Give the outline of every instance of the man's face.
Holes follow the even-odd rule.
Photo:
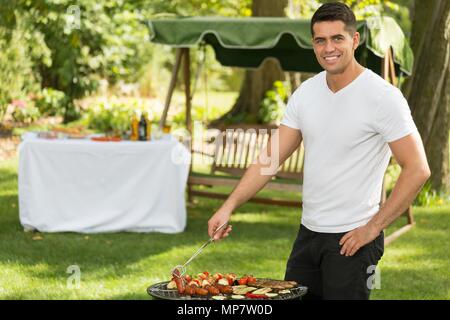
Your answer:
[[[314,35],[312,40],[314,52],[319,63],[326,71],[332,74],[339,74],[344,71],[353,59],[355,50],[359,44],[359,33],[355,32],[352,36],[345,28],[344,22],[338,20],[336,21],[330,21],[316,22],[313,26]]]

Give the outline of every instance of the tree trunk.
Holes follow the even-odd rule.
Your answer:
[[[415,61],[412,78],[406,83],[405,92],[409,102],[413,117],[423,140],[432,174],[430,181],[432,189],[445,192],[450,190],[449,161],[449,147],[448,143],[450,126],[450,81],[449,77],[450,35],[450,0],[432,0],[428,1],[416,0],[413,22],[411,42],[415,57]]]
[[[246,70],[240,93],[234,105],[230,111],[220,118],[212,122],[211,126],[217,127],[225,123],[234,123],[238,122],[253,123],[258,123],[258,113],[261,102],[264,98],[265,92],[273,87],[273,83],[278,80],[284,81],[285,78],[284,73],[276,59],[266,59],[259,68],[251,70]],[[288,0],[253,0],[252,5],[252,16],[285,16],[284,10],[287,4]]]
[[[436,190],[438,192],[446,192],[450,191],[449,157],[449,146],[450,114],[450,80],[447,74],[445,81],[444,87],[442,90],[438,104],[439,106],[429,136],[428,140],[425,146],[432,175],[430,180],[432,189]]]

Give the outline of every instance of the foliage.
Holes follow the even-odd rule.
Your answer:
[[[440,194],[435,191],[437,190],[432,189],[431,181],[427,181],[427,182],[419,193],[415,200],[414,201],[414,205],[431,207],[434,206],[439,206],[450,203],[450,195],[442,193]]]
[[[362,19],[372,16],[385,15],[393,17],[399,24],[407,36],[410,36],[411,28],[410,9],[412,6],[413,0],[343,0],[342,2],[348,5],[354,12],[357,18],[358,19]],[[292,0],[292,3],[288,9],[288,16],[296,18],[310,18],[318,7],[323,3],[334,2],[337,0],[312,0],[308,1],[300,0]]]
[[[446,204],[450,204],[450,195],[443,193],[438,193],[432,189],[430,181],[427,181],[415,199],[413,204],[419,206],[424,206],[429,207],[438,206]],[[401,167],[397,164],[393,164],[388,166],[385,177],[385,184],[388,196],[392,191],[401,173]]]
[[[288,7],[287,6],[286,14],[288,17],[295,18],[311,18],[314,13],[322,4],[320,1],[316,0],[311,0],[307,1],[301,0],[291,0]]]
[[[36,97],[36,106],[39,110],[42,115],[52,116],[57,115],[63,115],[64,111],[63,107],[67,105],[68,99],[64,92],[50,88],[44,88]]]
[[[388,166],[385,175],[385,185],[387,193],[387,194],[391,194],[390,193],[394,187],[396,182],[398,179],[401,173],[401,167],[396,163],[394,159],[391,159],[391,163]]]
[[[275,81],[272,90],[268,90],[265,95],[265,97],[262,102],[259,111],[259,118],[260,122],[265,123],[274,123],[279,121],[282,117],[286,106],[286,102],[288,98],[288,93],[287,84],[280,81]]]
[[[107,78],[109,82],[113,83],[119,79],[134,81],[138,70],[142,64],[146,62],[147,52],[149,46],[147,29],[141,22],[143,18],[141,13],[135,10],[134,4],[120,0],[109,0],[97,1],[83,0],[77,1],[75,7],[70,0],[47,0],[35,1],[17,0],[15,7],[4,3],[0,4],[0,10],[8,23],[7,27],[14,29],[21,21],[13,15],[13,10],[25,15],[27,23],[32,24],[35,31],[46,42],[40,45],[51,50],[50,63],[36,62],[34,68],[38,73],[42,82],[42,87],[50,87],[65,93],[69,99],[64,107],[66,121],[78,116],[73,101],[95,91],[99,78]]]
[[[139,7],[148,7],[150,13],[154,16],[172,15],[187,16],[195,15],[202,16],[212,15],[223,16],[251,16],[251,8],[252,0],[192,0],[188,1],[182,0],[138,0]]]
[[[19,21],[11,16],[12,9],[28,13],[28,21],[32,21],[37,32],[45,38],[45,44],[51,51],[51,65],[37,65],[42,79],[43,87],[51,87],[64,92],[72,101],[95,91],[100,78],[106,78],[111,85],[120,80],[127,82],[135,82],[144,74],[146,66],[152,58],[157,58],[153,53],[152,45],[148,40],[148,31],[143,21],[148,18],[166,14],[185,15],[221,15],[226,16],[249,15],[248,10],[251,4],[251,0],[240,1],[236,0],[228,1],[211,0],[207,1],[194,0],[190,1],[166,1],[158,0],[146,1],[102,0],[98,1],[80,0],[75,3],[69,0],[43,0],[37,1],[17,0],[14,7],[9,4],[1,4],[0,9],[11,27]],[[170,54],[166,59],[172,58]]]
[[[143,105],[135,101],[131,104],[112,100],[95,103],[87,109],[84,115],[84,119],[90,129],[96,130],[100,132],[109,133],[113,133],[117,135],[121,135],[130,129],[131,119],[134,113],[140,114],[145,111],[149,114],[150,121],[153,119],[151,111]]]
[[[11,104],[14,108],[12,115],[15,121],[23,123],[30,123],[36,121],[41,115],[38,108],[36,107],[32,101],[28,100],[13,100]]]
[[[27,62],[29,62],[17,43],[17,37],[16,33],[10,41],[5,41],[4,30],[0,30],[0,83],[3,85],[0,85],[0,120],[4,116],[9,102],[15,97],[23,96],[23,88],[26,77],[26,73],[22,71],[26,68]],[[20,62],[26,62],[23,64]]]
[[[220,117],[220,121],[223,121],[223,124],[228,125],[232,125],[240,123],[271,123],[275,124],[281,119],[284,112],[284,108],[286,107],[287,96],[286,89],[280,86],[266,92],[266,97],[261,102],[257,112],[254,112],[246,110],[237,112],[234,114],[228,111]],[[284,86],[283,82],[279,82]]]
[[[117,131],[122,132],[128,129],[130,124],[130,120],[132,115],[129,108],[122,104],[111,104],[106,102],[93,106],[88,109],[85,115],[88,121],[89,128],[97,130],[101,132],[110,132]]]
[[[37,77],[33,70],[33,66],[36,61],[40,61],[44,64],[48,63],[49,52],[43,43],[42,39],[26,23],[26,18],[24,18],[16,12],[11,12],[19,21],[14,28],[7,28],[1,25],[0,26],[0,121],[5,114],[8,104],[15,99],[24,99],[31,92],[38,90],[39,86]]]

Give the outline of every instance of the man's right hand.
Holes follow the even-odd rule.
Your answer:
[[[228,210],[221,208],[212,216],[208,222],[208,233],[210,237],[212,237],[215,230],[221,226],[223,224],[229,221],[232,212]],[[214,236],[214,240],[220,240],[228,236],[232,229],[232,225],[227,225],[217,232]]]

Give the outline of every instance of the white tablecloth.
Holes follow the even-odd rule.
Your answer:
[[[125,231],[177,233],[184,230],[186,224],[185,189],[188,175],[190,155],[187,149],[176,140],[165,140],[145,142],[95,142],[87,140],[57,140],[27,139],[19,146],[19,199],[20,219],[22,226],[45,232],[59,232],[70,231],[86,233]]]

